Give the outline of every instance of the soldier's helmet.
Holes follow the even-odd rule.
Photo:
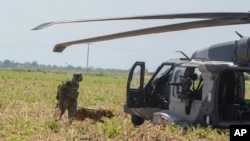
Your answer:
[[[198,77],[199,76],[195,73],[191,75],[190,78],[191,80],[196,81]]]
[[[73,77],[78,81],[82,81],[83,77],[81,73],[77,74],[73,74]]]

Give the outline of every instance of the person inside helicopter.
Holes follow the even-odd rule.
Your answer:
[[[201,100],[202,99],[202,95],[203,79],[201,73],[199,77],[198,76],[198,75],[196,71],[198,71],[194,68],[188,68],[191,70],[187,70],[187,74],[186,76],[188,77],[181,78],[182,96],[184,96],[184,98],[191,99]]]
[[[189,94],[188,95],[192,93],[193,92],[195,88],[194,89],[195,85],[194,83],[197,79],[198,75],[195,73],[191,74],[186,78],[183,78],[181,79],[182,83],[182,92]]]
[[[201,100],[202,98],[202,84],[203,80],[200,74],[200,80],[196,88],[195,84],[198,77],[197,73],[195,73],[195,69],[193,68],[188,68],[190,69],[186,71],[186,76],[188,77],[181,78],[181,87],[182,89],[181,94],[181,98],[183,101],[184,99],[186,104],[185,107],[185,112],[188,116],[191,112],[191,109],[193,101],[196,100]]]

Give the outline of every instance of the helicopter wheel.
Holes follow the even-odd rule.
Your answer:
[[[131,122],[136,126],[142,125],[144,122],[146,120],[140,117],[135,115],[131,115]]]

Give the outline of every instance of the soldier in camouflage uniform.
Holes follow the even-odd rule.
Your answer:
[[[69,80],[64,82],[58,86],[58,89],[56,98],[59,102],[58,101],[57,108],[59,105],[60,111],[61,109],[60,120],[67,108],[68,110],[68,117],[71,124],[76,115],[77,107],[77,99],[79,94],[78,90],[79,86],[79,82],[82,81],[82,74],[74,74],[72,79],[71,81]]]

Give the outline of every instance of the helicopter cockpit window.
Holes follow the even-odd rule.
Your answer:
[[[171,79],[174,66],[173,64],[162,64],[157,70],[157,71],[155,74],[149,81],[145,88],[146,96],[146,100],[148,104],[152,107],[154,107],[168,109],[168,102],[169,96],[168,83]]]
[[[164,65],[154,78],[153,81],[154,81],[159,78],[168,73],[168,72],[172,67],[172,65]]]
[[[152,95],[156,94],[154,93],[160,93],[157,91],[161,91],[161,88],[164,88],[164,85],[170,80],[172,75],[173,65],[167,64],[164,65],[157,69],[160,69],[156,74],[153,78],[152,76],[151,82],[150,80],[151,87],[149,91],[151,94]],[[161,94],[162,96],[164,92],[160,92]]]
[[[135,68],[133,73],[133,77],[130,84],[130,89],[138,89],[140,86],[140,82],[141,68],[140,66],[136,66],[136,68]]]

